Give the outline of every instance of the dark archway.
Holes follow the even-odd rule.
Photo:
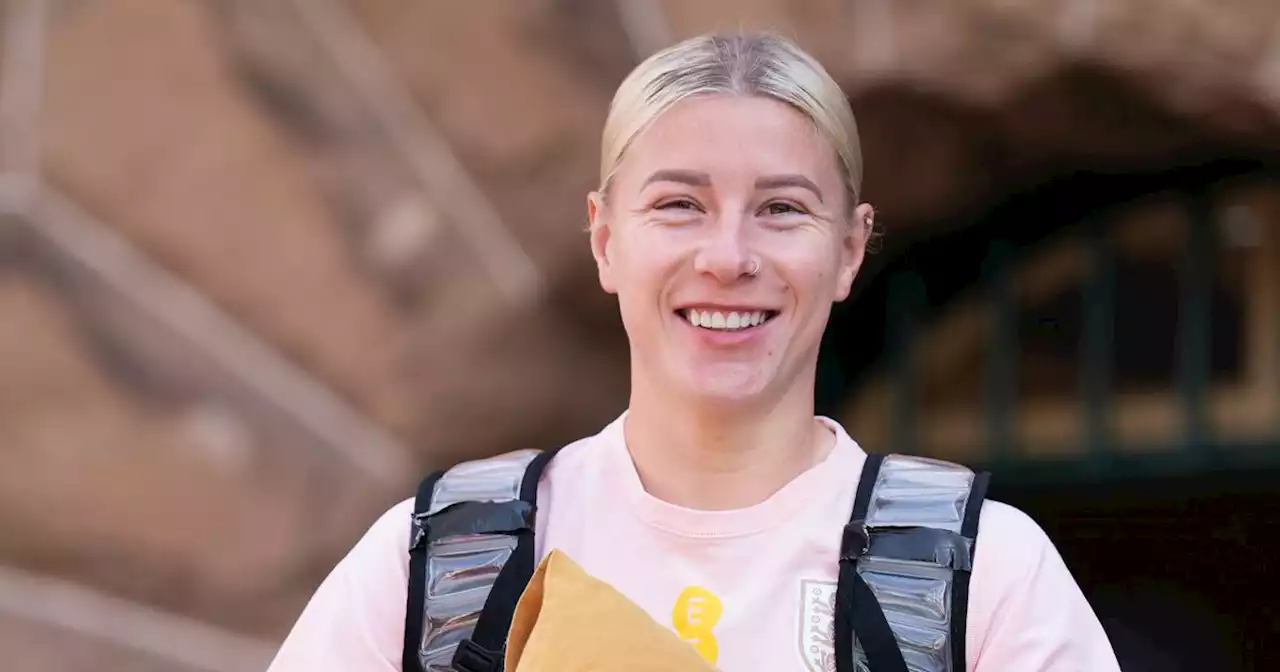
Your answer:
[[[926,289],[922,318],[927,321],[933,309],[944,305],[951,299],[980,282],[991,242],[999,239],[1012,247],[1011,254],[1037,243],[1094,214],[1147,195],[1168,191],[1196,191],[1229,180],[1280,178],[1280,156],[1275,157],[1202,159],[1190,157],[1153,162],[1150,167],[1122,171],[1080,170],[1047,179],[955,217],[918,228],[919,233],[907,241],[892,241],[883,256],[870,258],[855,285],[852,300],[835,306],[824,338],[820,366],[817,403],[820,411],[829,412],[871,372],[873,365],[890,351],[889,311],[892,279],[903,271],[918,276]]]

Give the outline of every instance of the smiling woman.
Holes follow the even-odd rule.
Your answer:
[[[958,465],[903,456],[868,455],[835,421],[814,414],[814,380],[819,346],[833,304],[847,298],[872,230],[873,208],[859,199],[862,168],[856,124],[842,92],[821,66],[792,43],[771,35],[702,36],[673,46],[642,63],[620,86],[604,129],[600,187],[587,196],[591,247],[603,290],[615,295],[630,342],[631,394],[628,409],[599,433],[552,452],[525,451],[461,465],[425,479],[416,496],[385,514],[320,587],[276,659],[272,670],[500,670],[512,612],[540,559],[557,550],[628,598],[719,669],[905,672],[1117,670],[1106,636],[1048,537],[1022,512],[984,498],[986,478]]]

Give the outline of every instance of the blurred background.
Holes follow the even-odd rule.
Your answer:
[[[673,41],[712,29],[777,28],[813,52],[846,88],[862,129],[867,191],[887,234],[826,334],[818,393],[822,412],[841,420],[868,450],[916,452],[993,470],[993,496],[1031,512],[1052,535],[1107,626],[1125,670],[1254,670],[1278,654],[1274,539],[1280,529],[1280,3],[1269,0],[474,0],[3,0],[0,57],[0,662],[4,670],[262,670],[312,590],[379,513],[410,494],[420,475],[465,458],[561,444],[599,429],[626,406],[626,341],[610,299],[598,290],[584,234],[584,193],[595,185],[599,131],[614,87],[640,59]]]

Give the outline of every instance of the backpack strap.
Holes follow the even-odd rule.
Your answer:
[[[410,561],[402,666],[405,672],[501,672],[507,635],[516,605],[536,567],[534,532],[539,478],[556,451],[525,450],[487,459],[464,463],[440,474],[428,476],[419,488],[411,530]]]
[[[554,453],[542,451],[531,461],[524,474],[519,493],[520,502],[526,505],[522,510],[525,514],[524,523],[518,531],[516,545],[508,560],[499,571],[470,638],[462,640],[453,659],[453,667],[456,672],[502,672],[507,638],[517,604],[532,577],[537,564],[534,540],[538,483],[543,469]]]
[[[425,540],[425,527],[417,522],[430,511],[434,488],[445,472],[439,471],[431,474],[422,480],[416,492],[413,516],[411,517],[409,575],[401,669],[405,672],[425,672],[419,657],[419,648],[422,638],[425,609],[425,592],[427,568],[427,544]]]
[[[960,535],[968,541],[970,550],[970,565],[968,569],[953,572],[952,600],[951,609],[952,653],[953,665],[961,670],[965,670],[966,660],[967,620],[970,581],[972,576],[972,561],[976,556],[976,545],[982,506],[985,500],[991,476],[990,472],[977,472],[974,476],[964,507]]]
[[[863,469],[851,515],[842,537],[834,629],[837,672],[868,669],[872,672],[953,672],[964,669],[968,588],[981,508],[989,478],[988,473],[977,474],[962,466],[931,459],[894,455],[869,455]],[[889,595],[894,599],[883,602],[878,598]]]

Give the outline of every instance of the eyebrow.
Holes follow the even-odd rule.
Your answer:
[[[700,187],[707,187],[711,185],[710,175],[704,172],[676,169],[661,169],[651,174],[644,182],[641,188],[657,182],[671,182]],[[758,178],[755,184],[755,189],[773,189],[787,187],[798,187],[811,191],[818,198],[819,202],[823,202],[823,195],[818,186],[811,180],[799,174],[780,174]]]
[[[695,171],[674,169],[664,169],[653,172],[642,185],[642,189],[655,182],[674,182],[691,186],[704,187],[710,186],[711,182],[709,174]]]
[[[806,189],[812,192],[818,198],[819,202],[823,202],[823,195],[817,185],[811,180],[799,174],[783,174],[761,177],[756,181],[755,186],[758,189],[772,189],[786,187],[797,187]]]

